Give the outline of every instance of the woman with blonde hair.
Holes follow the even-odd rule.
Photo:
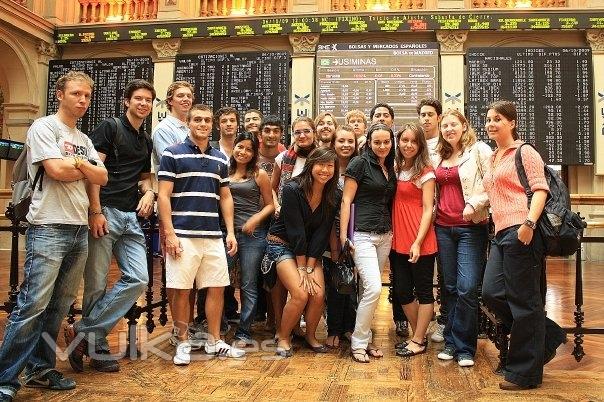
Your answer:
[[[488,237],[488,197],[482,183],[484,173],[490,169],[491,148],[482,141],[477,141],[476,134],[462,113],[455,109],[450,109],[441,116],[440,133],[437,147],[436,168],[437,200],[435,227],[444,285],[449,296],[443,301],[447,303],[448,319],[443,333],[445,342],[444,349],[436,356],[442,360],[451,360],[456,358],[460,367],[473,366],[478,334],[477,316],[478,310],[478,287],[482,280]]]

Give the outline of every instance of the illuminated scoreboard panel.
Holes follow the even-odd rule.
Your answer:
[[[333,44],[319,45],[317,49],[316,72],[317,111],[331,111],[339,121],[343,123],[346,112],[355,109],[360,109],[368,116],[371,109],[376,103],[388,103],[395,111],[395,125],[399,126],[404,122],[417,119],[415,106],[420,99],[427,97],[435,97],[438,93],[438,68],[439,62],[438,47],[437,43],[360,44]]]
[[[91,77],[95,84],[89,109],[82,119],[78,122],[78,126],[84,134],[89,134],[103,119],[114,116],[118,116],[124,113],[123,99],[123,93],[127,83],[134,79],[143,79],[153,82],[153,64],[150,57],[129,57],[125,58],[90,59],[82,60],[51,60],[49,64],[49,72],[47,102],[47,113],[51,114],[57,112],[58,104],[55,93],[56,82],[60,76],[71,70],[83,71]],[[149,117],[144,125],[147,132],[151,132],[151,120]]]
[[[547,164],[578,165],[593,163],[593,143],[592,57],[590,48],[472,48],[467,52],[468,82],[468,98],[467,107],[469,120],[482,139],[488,138],[484,129],[487,105],[494,100],[504,99],[515,101],[518,109],[518,132],[521,139],[535,144]]]
[[[271,18],[255,17],[238,18],[234,20],[216,19],[207,19],[173,23],[159,22],[152,22],[104,25],[84,25],[56,28],[55,39],[57,44],[97,42],[130,41],[176,38],[213,37],[241,37],[265,35],[286,35],[294,33],[348,33],[425,31],[457,29],[474,31],[495,30],[589,29],[604,29],[604,13],[574,10],[567,12],[554,11],[542,12],[533,12],[504,10],[481,13],[434,13],[426,12],[410,14],[395,13],[364,15],[287,16]]]
[[[182,80],[190,82],[195,86],[196,96],[196,103],[208,104],[215,111],[224,106],[231,106],[237,109],[242,120],[244,111],[251,108],[260,110],[264,115],[277,115],[287,127],[288,119],[290,55],[286,52],[249,52],[245,53],[232,53],[177,55],[175,65],[175,80]],[[214,139],[218,138],[215,130]],[[240,129],[244,126],[241,122]]]

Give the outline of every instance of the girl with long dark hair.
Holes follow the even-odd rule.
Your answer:
[[[342,247],[347,239],[347,232],[350,219],[350,205],[355,203],[354,231],[352,241],[355,250],[353,255],[359,278],[359,301],[354,330],[351,340],[351,350],[353,359],[358,362],[369,363],[369,356],[378,358],[383,356],[383,352],[371,342],[372,338],[371,325],[382,289],[381,272],[385,265],[390,251],[392,236],[391,203],[395,188],[396,180],[394,169],[394,134],[388,126],[379,123],[371,126],[367,134],[367,142],[362,155],[353,158],[346,169],[340,216],[340,240]]]
[[[331,280],[331,270],[336,269],[335,263],[338,259],[341,249],[339,241],[339,211],[340,205],[338,205],[335,222],[330,239],[330,251],[324,255],[323,264],[326,277],[327,309],[327,333],[326,346],[335,349],[339,348],[341,338],[344,337],[350,340],[354,326],[356,314],[356,294],[339,294]],[[337,129],[332,142],[332,147],[338,158],[339,169],[338,176],[338,192],[340,196],[344,186],[344,174],[351,159],[358,155],[357,148],[357,139],[352,126],[344,125]]]
[[[237,254],[233,258],[229,258],[231,264],[238,260],[241,272],[240,296],[242,305],[241,310],[240,322],[235,335],[240,347],[246,346],[252,343],[251,326],[254,320],[258,299],[258,289],[257,282],[259,275],[260,266],[266,247],[266,238],[269,221],[274,211],[274,206],[270,182],[267,172],[257,167],[258,149],[257,137],[253,133],[246,132],[238,135],[234,142],[234,146],[229,166],[229,185],[234,205],[234,225],[238,248]]]
[[[432,222],[434,199],[435,178],[423,130],[418,124],[410,123],[397,133],[396,171],[397,175],[397,186],[393,204],[393,238],[390,265],[394,275],[394,289],[412,328],[413,335],[409,342],[400,345],[395,354],[405,357],[409,357],[426,352],[427,346],[425,335],[433,314],[433,277],[436,248],[436,239]]]
[[[325,292],[323,271],[320,261],[332,227],[336,208],[336,195],[338,164],[336,154],[331,149],[319,148],[309,154],[301,174],[283,186],[281,213],[269,229],[267,252],[270,259],[275,261],[278,277],[291,296],[284,307],[279,329],[277,333],[277,355],[288,358],[293,355],[290,336],[292,331],[298,323],[304,310],[306,321],[306,340],[310,348],[319,353],[326,353],[326,347],[318,342],[315,336],[316,329],[323,312]]]

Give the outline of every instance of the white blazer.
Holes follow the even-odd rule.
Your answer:
[[[488,216],[489,202],[488,197],[482,182],[484,175],[491,167],[491,159],[493,152],[491,148],[485,143],[481,141],[477,141],[474,145],[465,149],[459,160],[458,167],[464,201],[467,204],[471,205],[475,211],[473,222],[478,223],[484,221]],[[433,161],[435,170],[441,162],[441,158],[439,154]]]

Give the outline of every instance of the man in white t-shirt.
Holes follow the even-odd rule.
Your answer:
[[[76,123],[88,110],[94,83],[91,78],[83,72],[71,71],[58,79],[55,92],[59,103],[58,113],[37,119],[28,130],[26,142],[27,160],[29,176],[34,177],[39,169],[44,169],[41,188],[36,184],[27,218],[29,223],[26,235],[26,254],[23,272],[24,276],[16,305],[8,319],[0,352],[0,400],[11,400],[21,385],[17,376],[24,370],[23,384],[27,387],[45,388],[55,390],[69,390],[76,387],[75,380],[64,377],[56,368],[56,340],[62,322],[77,295],[88,253],[88,213],[89,203],[86,191],[86,182],[104,186],[108,179],[108,173],[88,137],[76,128]]]
[[[421,99],[416,108],[418,115],[419,122],[424,131],[428,147],[430,157],[433,163],[437,160],[436,149],[439,137],[439,128],[442,112],[442,105],[437,99],[431,98]]]
[[[235,139],[237,135],[239,127],[239,114],[235,108],[231,107],[222,107],[215,113],[214,120],[215,124],[219,131],[220,137],[216,147],[212,142],[210,144],[216,148],[218,148],[226,157],[228,162],[232,154]]]

